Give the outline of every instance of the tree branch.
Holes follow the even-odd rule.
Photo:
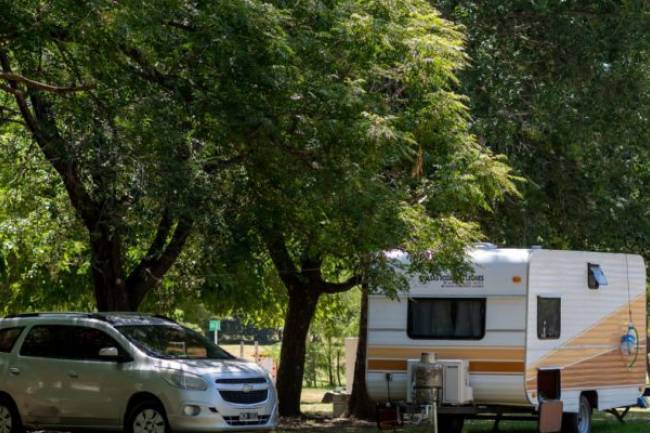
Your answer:
[[[331,294],[343,292],[347,291],[351,289],[355,286],[361,284],[362,280],[361,276],[357,275],[351,277],[347,280],[343,282],[339,283],[333,283],[327,282],[321,279],[321,283],[319,289],[323,293]]]
[[[316,288],[321,293],[330,294],[344,292],[361,283],[362,281],[361,277],[356,275],[343,282],[337,283],[332,283],[325,280],[322,274],[322,258],[315,259],[306,257],[302,262],[301,267],[301,273],[309,282],[311,287]]]
[[[193,101],[194,97],[192,93],[192,86],[179,77],[169,75],[165,74],[155,67],[146,59],[146,55],[140,50],[134,47],[122,46],[119,49],[141,69],[138,72],[141,77],[150,82],[157,84],[170,91],[177,92],[180,94],[185,102],[189,103]]]
[[[209,175],[233,166],[240,163],[245,159],[240,155],[227,160],[218,160],[214,159],[206,161],[202,164],[202,168],[205,173]]]
[[[22,126],[26,126],[26,124],[22,121],[12,118],[8,118],[0,117],[0,125],[8,123],[11,123],[16,124]]]
[[[169,208],[165,208],[157,229],[156,235],[150,246],[150,247],[145,257],[146,260],[152,260],[161,255],[173,226],[173,220]]]
[[[98,206],[92,199],[84,187],[75,162],[71,156],[66,154],[64,141],[59,134],[57,127],[53,119],[49,105],[33,90],[29,92],[29,97],[33,110],[29,106],[24,93],[17,89],[17,82],[12,80],[8,84],[12,90],[21,115],[33,137],[48,161],[61,176],[73,206],[79,214],[88,229],[92,231],[98,220]],[[5,51],[0,51],[0,65],[4,73],[13,75],[8,56]]]
[[[183,217],[179,219],[171,239],[163,250],[163,242],[166,238],[171,228],[171,220],[166,210],[158,227],[157,233],[149,249],[149,254],[143,258],[140,262],[133,270],[127,279],[127,290],[129,290],[130,303],[135,309],[142,301],[151,288],[155,287],[175,262],[182,251],[187,239],[191,233],[194,222],[192,218],[187,217]]]
[[[94,88],[94,85],[70,86],[66,87],[48,84],[28,78],[18,74],[4,72],[0,74],[0,80],[16,83],[24,84],[25,86],[53,93],[66,93],[84,91]]]
[[[0,106],[0,114],[2,114],[14,116],[20,116],[20,112],[17,111],[12,109],[5,106]]]
[[[12,109],[0,105],[0,125],[8,123],[14,123],[22,126],[26,126],[23,120],[17,119],[21,116],[20,113]]]
[[[168,26],[186,31],[193,32],[197,30],[197,28],[193,25],[186,22],[172,21],[168,21],[164,23],[163,24]]]
[[[17,89],[6,85],[0,84],[0,90],[4,91],[13,95],[19,94],[23,94],[22,93],[21,91]]]
[[[341,283],[335,283],[327,282],[322,276],[322,258],[314,259],[309,257],[305,257],[301,260],[300,271],[296,266],[288,251],[283,235],[262,229],[262,236],[269,252],[271,258],[281,279],[289,291],[298,289],[309,290],[315,290],[321,293],[331,294],[344,292],[361,283],[362,279],[358,274]]]
[[[1,85],[0,87],[4,90],[14,95],[17,104],[20,112],[32,133],[35,133],[38,129],[38,125],[32,114],[24,97],[24,93],[17,89],[17,86],[15,82],[10,82],[8,86]],[[11,66],[8,57],[5,52],[0,50],[0,66],[4,72],[11,72]]]
[[[99,221],[102,205],[94,201],[86,189],[81,178],[77,164],[73,157],[67,153],[64,141],[60,135],[51,113],[51,107],[35,92],[30,92],[30,98],[39,127],[39,131],[35,136],[38,144],[47,159],[61,176],[74,208],[78,211],[87,228],[92,232]]]
[[[302,285],[299,276],[299,272],[295,264],[288,251],[283,234],[274,233],[268,229],[262,229],[261,234],[272,261],[280,278],[283,282],[289,291],[295,290]]]

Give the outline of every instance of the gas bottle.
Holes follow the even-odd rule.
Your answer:
[[[422,353],[420,361],[414,366],[415,403],[423,405],[429,405],[439,401],[439,392],[442,388],[442,372],[443,368],[441,364],[436,362],[435,353]]]

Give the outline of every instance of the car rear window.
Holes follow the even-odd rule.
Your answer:
[[[14,327],[10,328],[0,329],[0,352],[5,353],[11,352],[17,340],[21,334],[24,328],[20,327]]]

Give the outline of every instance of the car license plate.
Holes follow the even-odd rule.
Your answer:
[[[241,413],[240,414],[240,420],[242,421],[246,421],[251,422],[258,421],[258,414],[254,412],[243,412]]]

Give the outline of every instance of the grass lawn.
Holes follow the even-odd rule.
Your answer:
[[[289,432],[293,433],[297,432],[312,433],[324,432],[331,433],[366,433],[379,431],[373,423],[356,423],[345,420],[330,420],[332,405],[319,403],[327,390],[304,388],[302,399],[302,410],[305,415],[305,419],[297,423],[290,422],[281,424],[278,432],[282,433]],[[650,433],[650,410],[632,410],[626,418],[626,424],[619,423],[612,415],[595,412],[592,433]],[[506,433],[536,433],[536,422],[514,422],[502,421],[499,426],[500,431]],[[493,421],[466,421],[463,433],[492,433]],[[433,433],[432,426],[409,426],[393,430],[394,432],[411,433]]]
[[[240,344],[226,344],[224,345],[219,345],[225,350],[236,357],[240,356]],[[244,344],[244,358],[251,360],[255,359],[254,358],[255,348],[254,344]],[[272,345],[259,345],[258,349],[260,355],[266,355],[272,347]]]
[[[330,422],[322,420],[306,420],[299,425],[281,426],[277,431],[281,433],[293,433],[297,432],[312,433],[366,433],[379,431],[373,424],[355,425],[346,421]],[[592,429],[593,433],[645,433],[650,432],[650,414],[639,417],[631,417],[626,419],[626,424],[622,424],[605,415],[598,414],[594,420]],[[511,422],[501,421],[499,431],[506,433],[537,433],[536,424],[532,422]],[[466,421],[463,433],[491,433],[493,425],[492,421]],[[393,430],[394,432],[411,433],[432,433],[432,426],[407,426]]]

